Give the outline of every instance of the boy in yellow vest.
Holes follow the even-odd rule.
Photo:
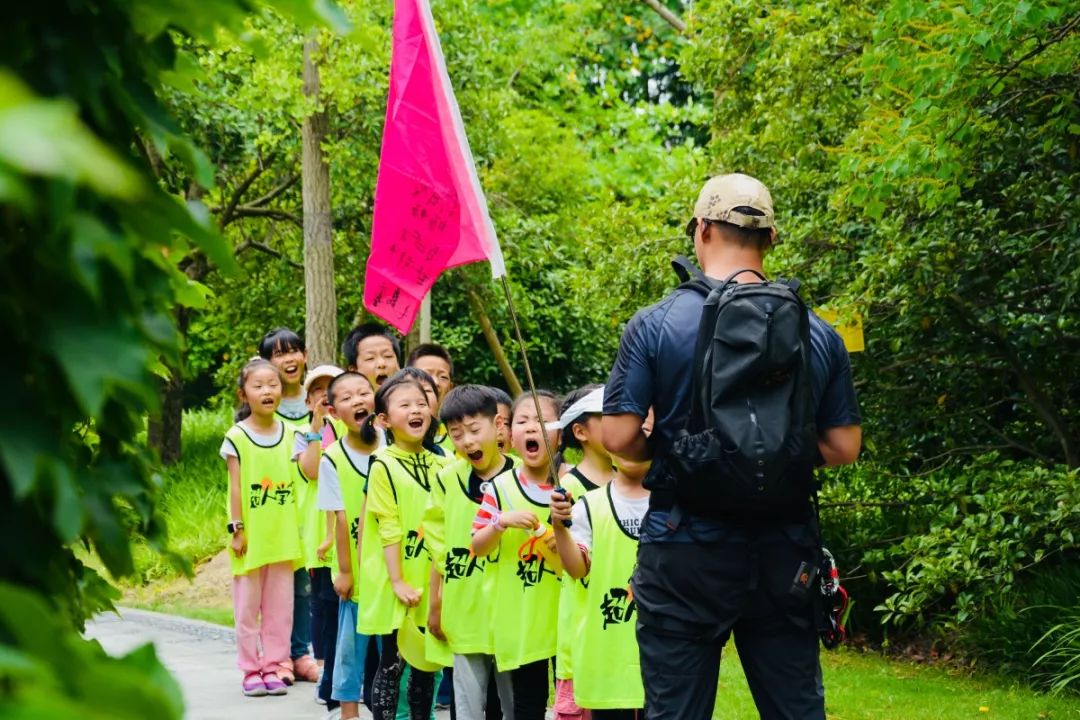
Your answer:
[[[346,431],[342,438],[326,448],[319,465],[318,508],[334,515],[336,562],[333,586],[340,599],[335,654],[326,660],[325,671],[331,677],[330,708],[340,702],[342,720],[359,717],[359,705],[363,696],[364,662],[370,638],[356,631],[358,601],[362,595],[358,582],[358,558],[357,545],[360,521],[366,496],[367,478],[371,457],[384,443],[380,433],[370,443],[361,436],[361,427],[374,410],[374,393],[370,381],[362,374],[347,372],[334,378],[327,390],[332,416],[344,424]]]
[[[473,521],[484,494],[484,488],[494,477],[513,468],[513,462],[499,451],[497,439],[501,425],[496,397],[490,388],[477,385],[463,385],[449,391],[441,405],[441,418],[460,458],[438,473],[424,519],[424,531],[433,559],[429,599],[428,627],[432,635],[447,642],[453,654],[455,715],[458,720],[484,720],[489,680],[494,670],[494,650],[490,622],[495,575],[493,565],[496,559],[477,557],[470,549]],[[494,673],[504,718],[513,706],[509,673]]]
[[[574,578],[589,577],[584,613],[572,650],[574,661],[574,699],[578,706],[590,711],[594,720],[634,720],[642,714],[644,697],[635,629],[635,607],[630,581],[636,562],[640,524],[648,508],[649,492],[641,485],[650,463],[614,458],[617,470],[615,477],[608,485],[588,492],[573,505],[565,498],[553,493],[551,504],[552,525],[564,571]],[[572,519],[571,528],[564,527],[563,520]]]

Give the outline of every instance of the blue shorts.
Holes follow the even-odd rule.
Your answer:
[[[337,643],[332,686],[332,699],[341,702],[354,702],[359,703],[363,701],[364,668],[369,643],[373,638],[356,632],[358,607],[356,602],[341,600],[339,606]]]

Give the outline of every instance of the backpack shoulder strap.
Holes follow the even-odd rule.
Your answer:
[[[679,278],[681,283],[686,283],[694,279],[703,280],[707,279],[703,272],[684,255],[679,255],[671,261],[672,267],[676,274]]]
[[[677,289],[689,289],[707,297],[714,286],[714,282],[709,280],[705,274],[684,255],[679,255],[671,261],[672,267],[681,282]]]
[[[801,281],[796,278],[790,278],[778,277],[776,282],[787,286],[794,292],[798,294],[801,287]]]

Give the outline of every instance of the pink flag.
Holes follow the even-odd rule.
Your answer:
[[[505,274],[503,259],[476,171],[456,99],[453,93],[428,0],[395,0],[392,50],[388,102],[374,206],[371,249],[365,274],[364,307],[405,334],[411,328],[423,299],[441,272],[453,266],[488,259],[495,278]]]

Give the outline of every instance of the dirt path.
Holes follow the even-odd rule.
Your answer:
[[[142,587],[125,587],[124,604],[171,611],[173,607],[229,613],[232,605],[231,593],[232,577],[229,558],[227,552],[222,552],[198,566],[192,579],[181,577],[155,582]]]

